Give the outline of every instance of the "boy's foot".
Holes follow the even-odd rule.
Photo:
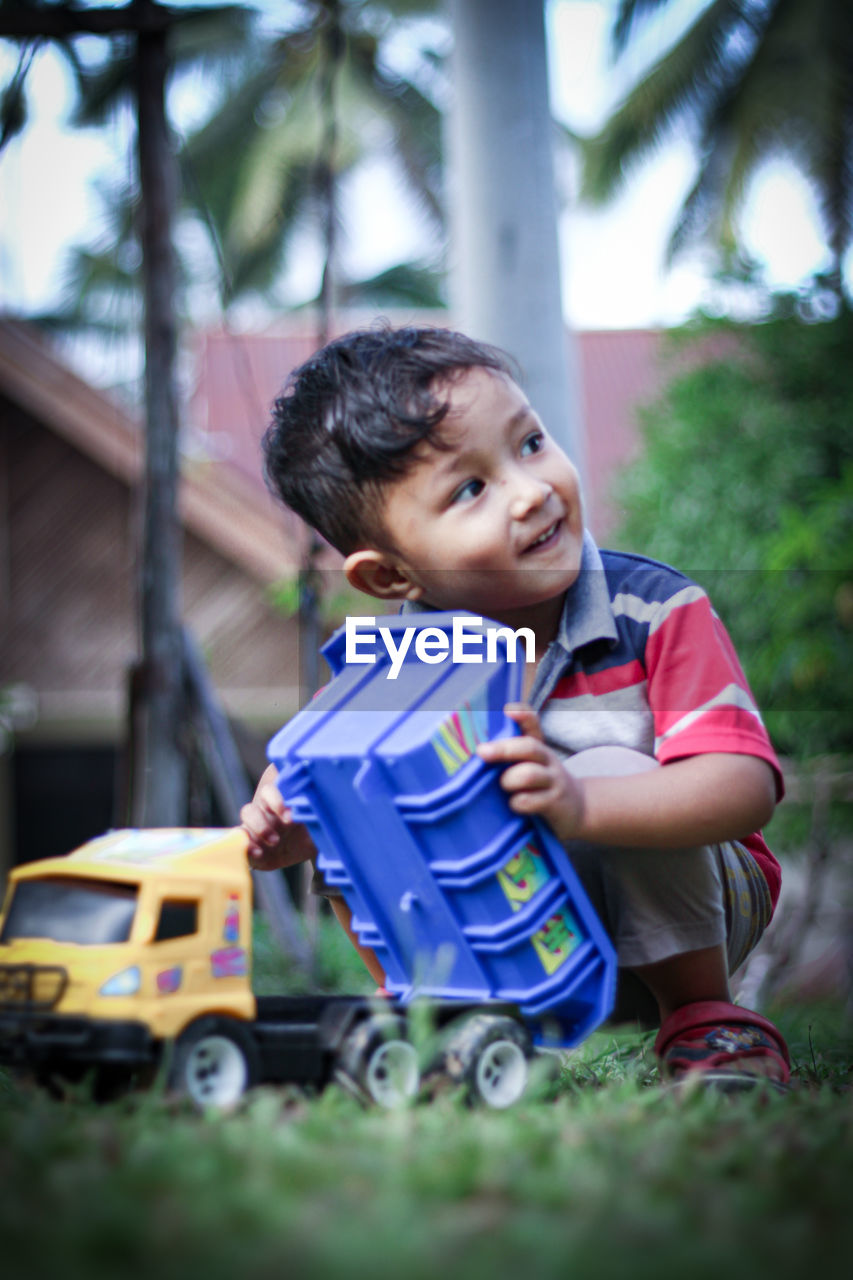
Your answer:
[[[759,1014],[726,1002],[704,1001],[689,1004],[674,1011],[664,1022],[656,1039],[654,1048],[663,1074],[678,1084],[695,1081],[732,1091],[751,1088],[764,1083],[782,1091],[790,1077],[790,1059],[784,1039],[771,1022]]]

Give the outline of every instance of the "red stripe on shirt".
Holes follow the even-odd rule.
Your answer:
[[[688,603],[673,610],[660,627],[649,635],[646,652],[651,704],[654,713],[657,736],[661,736],[686,713],[709,702],[732,683],[751,696],[745,676],[725,630],[712,613],[707,598]],[[720,709],[724,715],[730,715],[732,710],[723,703]],[[663,700],[655,691],[664,688]]]
[[[646,674],[639,660],[633,660],[622,665],[592,672],[580,672],[562,677],[555,686],[550,698],[569,699],[586,695],[600,696],[643,683],[646,678]]]

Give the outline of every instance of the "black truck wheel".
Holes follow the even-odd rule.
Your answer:
[[[177,1039],[168,1078],[168,1088],[189,1097],[200,1110],[210,1107],[228,1111],[235,1106],[248,1088],[258,1082],[259,1072],[258,1052],[250,1033],[239,1021],[225,1017],[207,1016],[189,1025]]]
[[[463,1020],[450,1030],[443,1052],[443,1071],[451,1081],[465,1088],[471,1101],[496,1109],[503,1109],[513,1105],[522,1097],[527,1086],[532,1045],[528,1033],[521,1024],[511,1017],[488,1014],[475,1014]]]
[[[335,1075],[338,1082],[364,1099],[386,1108],[399,1106],[412,1099],[417,1093],[421,1081],[416,1050],[405,1037],[405,1028],[401,1019],[387,1015],[375,1015],[359,1023],[346,1037],[339,1052]]]

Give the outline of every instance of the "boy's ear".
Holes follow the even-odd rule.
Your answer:
[[[414,583],[407,571],[380,551],[364,549],[351,554],[345,559],[344,570],[348,583],[356,589],[380,599],[401,599],[418,600],[422,594],[422,587]]]

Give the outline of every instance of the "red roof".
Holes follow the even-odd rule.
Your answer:
[[[106,395],[92,387],[64,364],[35,328],[0,315],[0,393],[128,486],[137,486],[143,471],[143,441],[139,423]],[[246,445],[246,474],[227,466],[218,466],[204,458],[183,458],[179,500],[180,514],[186,527],[251,576],[265,583],[291,576],[298,569],[303,552],[304,529],[294,515],[284,512],[260,487],[256,434]]]
[[[270,405],[283,386],[290,371],[304,361],[317,348],[316,338],[306,328],[237,335],[221,330],[202,333],[196,340],[197,380],[192,409],[194,427],[206,437],[211,454],[225,459],[260,484],[260,440],[268,421]],[[660,356],[662,334],[657,330],[583,331],[572,336],[578,347],[586,441],[587,476],[585,486],[588,522],[599,538],[613,526],[617,514],[608,500],[608,490],[615,472],[634,456],[639,446],[637,407],[654,399],[665,377]]]

